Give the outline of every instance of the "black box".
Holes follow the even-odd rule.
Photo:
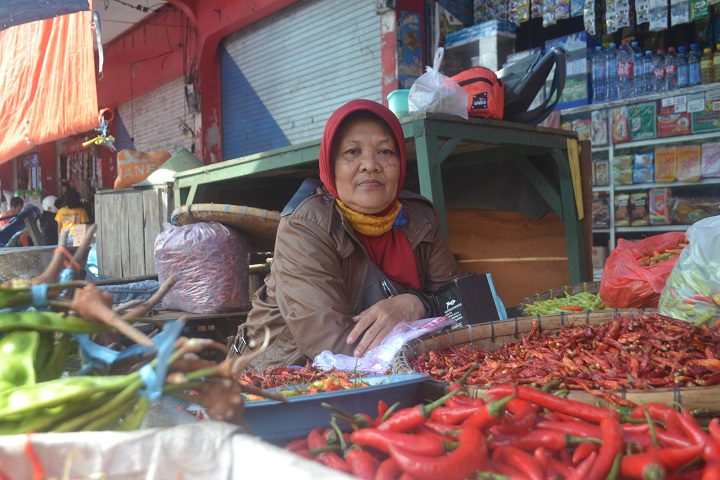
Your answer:
[[[496,294],[491,275],[487,274],[467,274],[451,281],[441,287],[433,296],[439,315],[444,315],[455,321],[451,328],[455,329],[472,324],[484,323],[496,320],[502,320],[507,318],[504,306]]]

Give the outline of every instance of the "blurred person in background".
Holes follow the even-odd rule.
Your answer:
[[[13,197],[10,201],[10,206],[8,210],[1,215],[0,214],[0,219],[20,213],[23,209],[24,205],[24,200],[20,197]],[[12,218],[8,218],[6,219],[0,220],[0,228],[6,225]]]
[[[40,218],[38,221],[43,240],[45,245],[56,245],[58,242],[58,223],[55,218],[58,211],[58,207],[60,203],[59,199],[53,195],[48,195],[42,201],[42,213]]]
[[[55,219],[58,225],[57,232],[59,237],[62,230],[66,228],[70,228],[70,233],[67,244],[72,245],[72,238],[74,235],[74,226],[78,224],[85,224],[89,222],[89,217],[86,209],[82,206],[80,196],[77,190],[73,188],[69,188],[63,198],[63,206],[56,212]]]

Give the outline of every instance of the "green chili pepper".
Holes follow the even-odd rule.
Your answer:
[[[6,334],[0,341],[0,355],[2,355],[2,362],[0,362],[0,380],[12,386],[33,385],[36,381],[34,362],[40,341],[40,333],[35,331],[17,331]]]
[[[16,416],[27,414],[41,409],[55,407],[63,404],[70,400],[80,402],[102,392],[119,392],[138,378],[138,373],[116,376],[83,376],[60,378],[55,380],[17,387],[10,390],[0,391],[0,419],[17,420]]]
[[[102,323],[89,321],[80,317],[68,315],[56,312],[34,311],[18,312],[0,314],[0,332],[7,332],[21,329],[43,331],[55,331],[67,333],[86,333],[90,334],[106,332],[110,327]]]
[[[67,333],[62,333],[54,344],[52,348],[51,354],[44,367],[40,369],[36,368],[36,373],[37,381],[42,382],[57,379],[63,372],[73,344],[71,335]]]

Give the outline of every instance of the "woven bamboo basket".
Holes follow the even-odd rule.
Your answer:
[[[566,296],[566,294],[573,295],[584,292],[594,293],[595,294],[599,293],[600,285],[599,281],[593,282],[585,282],[578,284],[556,288],[537,293],[530,297],[525,298],[517,307],[517,312],[518,316],[526,316],[528,315],[524,310],[526,304],[531,304],[537,301],[541,301],[556,298],[562,298]]]
[[[565,326],[586,324],[597,325],[611,321],[619,314],[657,313],[655,309],[609,309],[605,311],[587,312],[528,317],[517,317],[512,319],[473,325],[450,331],[425,336],[414,340],[403,346],[394,359],[393,369],[397,373],[409,373],[414,371],[411,365],[411,360],[420,355],[433,351],[441,350],[449,346],[461,347],[470,344],[475,348],[491,351],[497,350],[505,343],[517,341],[524,334],[531,331],[534,319],[538,322],[541,332],[557,332]],[[709,412],[720,412],[720,385],[705,387],[690,387],[658,388],[650,390],[634,390],[626,389],[609,392],[638,404],[653,402],[669,403],[676,402],[691,410],[700,409]],[[607,400],[581,390],[570,390],[568,398],[605,408],[611,406]],[[427,389],[437,393],[438,397],[447,391],[448,381],[428,380],[432,385]],[[475,397],[483,397],[485,389],[475,386],[467,385],[468,394]]]

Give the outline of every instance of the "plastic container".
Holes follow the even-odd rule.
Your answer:
[[[635,92],[634,87],[634,53],[630,44],[627,40],[623,40],[618,52],[618,57],[619,99],[629,99],[633,97]]]
[[[654,79],[654,58],[653,54],[651,50],[646,50],[643,59],[643,73],[645,78],[644,82],[645,92],[646,94],[650,94],[654,93],[655,82]]]
[[[710,48],[704,48],[702,56],[700,61],[701,79],[701,83],[704,85],[713,83],[713,56]]]
[[[666,91],[666,78],[665,61],[665,57],[664,53],[662,49],[658,49],[654,57],[654,86],[654,93],[661,93]]]
[[[677,89],[678,69],[678,56],[675,47],[669,46],[667,54],[665,58],[665,67],[666,77],[665,81],[666,85],[666,91],[671,91]]]
[[[646,84],[646,78],[644,72],[644,55],[640,52],[636,52],[634,60],[634,93],[635,97],[644,95],[647,93]]]
[[[332,411],[321,405],[324,401],[351,414],[363,412],[368,413],[376,412],[378,401],[382,398],[389,406],[399,401],[402,408],[418,404],[418,395],[421,385],[430,377],[426,374],[410,373],[373,377],[363,377],[371,386],[309,395],[304,395],[288,397],[288,403],[272,400],[246,401],[244,418],[254,433],[263,440],[278,445],[283,445],[291,440],[307,436],[312,429],[318,426],[328,426]],[[339,421],[340,428],[348,432],[351,426]]]
[[[608,90],[607,101],[613,101],[618,99],[618,58],[617,60],[618,50],[615,43],[611,43],[606,51],[606,66]]]
[[[591,57],[592,77],[592,84],[593,98],[592,103],[598,103],[606,101],[607,97],[607,87],[606,72],[605,55],[602,46],[596,46],[595,51]]]
[[[678,49],[678,54],[677,61],[678,65],[677,70],[677,83],[676,81],[677,88],[686,88],[689,84],[689,71],[688,58],[687,47],[681,45]]]
[[[688,54],[688,85],[693,86],[701,84],[700,59],[702,54],[699,48],[698,44],[695,43],[690,45],[690,50]]]
[[[408,115],[409,114],[408,105],[408,96],[410,89],[398,89],[400,90],[395,90],[389,93],[387,97],[388,103],[388,108],[400,119]]]

